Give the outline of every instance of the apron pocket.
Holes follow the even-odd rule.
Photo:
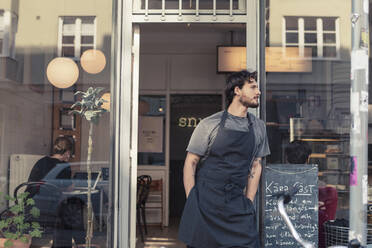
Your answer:
[[[192,194],[195,190],[196,185],[194,185],[191,189],[187,198],[188,199]]]
[[[253,203],[249,198],[245,197],[244,197],[247,204],[247,211],[249,212],[253,212],[251,213],[255,214],[255,208]]]

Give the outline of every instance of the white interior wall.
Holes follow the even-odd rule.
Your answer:
[[[149,24],[141,26],[141,42],[140,49],[141,53],[140,62],[140,90],[172,91],[206,91],[223,90],[225,82],[225,74],[216,74],[217,58],[217,45],[231,45],[231,35],[229,31],[234,31],[234,45],[245,45],[245,29],[244,25],[191,24]]]

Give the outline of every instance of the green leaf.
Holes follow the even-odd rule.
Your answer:
[[[15,240],[17,238],[17,234],[9,232],[4,232],[6,233],[3,233],[5,238],[7,239],[11,239]]]
[[[22,211],[22,207],[19,205],[15,205],[11,207],[10,210],[12,213],[16,215]]]
[[[72,109],[78,106],[82,106],[82,102],[80,101],[78,101],[74,103],[70,108]]]
[[[90,111],[86,111],[85,114],[86,119],[89,121],[96,116],[96,113],[94,111],[88,110]]]
[[[9,239],[5,241],[7,242],[4,243],[4,247],[7,248],[12,247],[13,246],[13,242]]]
[[[14,217],[14,223],[17,224],[22,224],[24,221],[24,217],[25,216],[22,215]]]
[[[1,220],[0,223],[0,230],[1,230],[6,227],[8,226],[5,220]]]
[[[28,198],[26,202],[27,207],[28,206],[33,205],[35,205],[35,201],[31,198]]]
[[[70,115],[77,114],[82,115],[83,113],[83,112],[81,109],[80,111],[76,110],[73,110],[69,112]]]
[[[32,222],[32,227],[33,229],[37,229],[40,228],[40,224],[37,222]]]
[[[73,95],[84,94],[84,92],[80,91],[78,91]]]
[[[40,238],[42,233],[39,229],[36,229],[34,230],[29,233],[31,236],[32,237],[36,237]]]
[[[18,199],[19,197],[19,195],[23,198],[27,198],[30,193],[26,191],[22,193],[18,195]]]
[[[5,199],[8,201],[14,202],[16,199],[15,198],[8,195],[5,195]]]
[[[30,209],[30,214],[34,217],[36,218],[40,216],[40,210],[36,207],[32,207],[31,211]]]
[[[26,237],[28,236],[23,235],[19,240],[22,242],[27,244],[29,241],[30,240]]]
[[[6,219],[5,222],[6,226],[9,226],[11,223],[13,219],[13,217]]]
[[[17,195],[17,197],[18,201],[22,201],[26,199],[29,193],[28,192],[24,192]]]

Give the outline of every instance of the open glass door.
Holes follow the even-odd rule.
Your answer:
[[[139,86],[139,63],[140,41],[140,30],[139,25],[133,25],[132,64],[132,112],[131,135],[131,151],[130,153],[131,159],[130,195],[130,247],[135,248],[136,232],[136,217],[137,199],[137,163],[138,141],[138,108]]]

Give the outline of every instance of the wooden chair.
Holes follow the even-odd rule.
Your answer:
[[[150,186],[150,190],[146,208],[149,209],[159,209],[160,211],[160,224],[162,229],[163,227],[163,213],[164,209],[163,204],[163,180],[161,179],[156,179],[158,180],[153,180]]]
[[[145,234],[149,233],[147,232],[146,213],[145,214],[146,204],[148,197],[152,180],[151,176],[147,175],[142,175],[137,178],[137,198],[136,211],[137,223],[141,237],[142,242],[144,242],[144,237],[142,227],[141,218],[144,226],[145,232]]]

